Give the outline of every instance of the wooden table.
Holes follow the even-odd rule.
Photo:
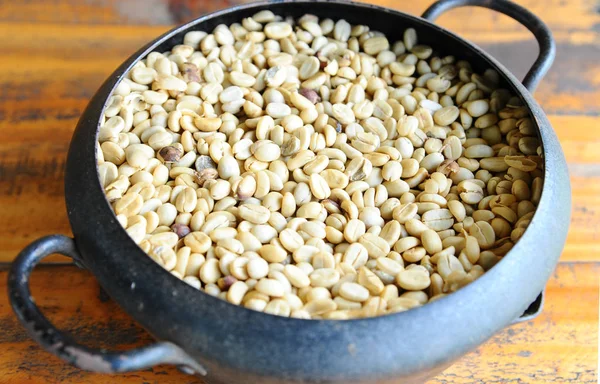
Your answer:
[[[140,0],[51,1],[29,0],[0,3],[0,197],[0,263],[0,292],[6,292],[6,266],[26,244],[38,237],[53,233],[70,234],[63,198],[63,169],[71,134],[85,105],[104,79],[127,57],[139,47],[172,27],[203,13],[244,1]],[[600,258],[600,130],[600,6],[596,0],[519,0],[549,24],[557,40],[558,52],[555,64],[535,93],[558,134],[570,166],[573,197],[571,229],[561,262],[549,282],[544,313],[537,319],[508,328],[451,367],[430,383],[596,383],[598,354],[598,317]],[[90,274],[71,265],[47,265],[36,269],[31,283],[35,298],[56,325],[71,332],[85,344],[96,347],[125,348],[147,343],[150,337],[113,303],[99,295],[99,286]],[[5,296],[0,295],[0,383],[191,383],[195,381],[170,366],[111,377],[80,371],[67,365],[34,344],[14,317]],[[508,18],[483,9],[467,8],[453,11],[439,19],[439,24],[481,45],[522,79],[537,53],[537,48],[529,32]],[[418,15],[433,1],[370,0],[375,3]],[[52,262],[65,262],[56,256]]]

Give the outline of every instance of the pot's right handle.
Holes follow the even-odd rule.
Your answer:
[[[504,14],[514,19],[531,31],[537,40],[539,47],[539,54],[536,60],[522,82],[525,87],[532,93],[535,89],[539,82],[547,72],[553,63],[556,53],[556,46],[551,32],[547,25],[535,15],[526,9],[519,5],[507,0],[439,0],[428,8],[422,15],[423,18],[433,21],[443,13],[454,8],[466,6],[477,6],[491,9]]]
[[[422,17],[432,22],[443,13],[452,9],[465,6],[477,6],[494,10],[513,18],[533,33],[539,45],[539,55],[522,82],[522,83],[530,92],[534,91],[540,81],[550,68],[554,60],[556,53],[556,47],[554,39],[550,30],[544,22],[531,12],[519,5],[507,0],[439,0],[433,4],[423,13]],[[513,324],[531,320],[541,313],[543,307],[544,297],[543,291],[530,305],[521,316],[514,320]]]
[[[206,374],[205,369],[190,357],[178,346],[169,342],[159,342],[146,346],[127,351],[117,352],[109,352],[99,349],[89,348],[79,344],[53,326],[47,318],[42,314],[31,296],[29,285],[30,274],[37,263],[49,255],[56,253],[71,257],[75,262],[83,263],[73,239],[60,235],[52,235],[37,240],[25,248],[13,262],[8,275],[8,292],[12,308],[21,323],[26,329],[31,337],[45,349],[79,368],[91,371],[106,373],[114,373],[146,369],[159,364],[170,364],[177,365],[186,373]]]

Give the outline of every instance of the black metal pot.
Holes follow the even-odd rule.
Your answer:
[[[363,383],[421,382],[445,368],[452,362],[519,318],[535,316],[541,309],[541,293],[564,247],[570,215],[570,189],[566,163],[558,141],[545,115],[530,93],[551,65],[556,50],[550,31],[538,18],[520,6],[504,0],[443,0],[430,7],[421,18],[384,8],[350,2],[301,0],[254,3],[209,14],[169,32],[143,48],[122,64],[100,88],[81,117],[69,150],[65,184],[68,213],[75,239],[55,235],[40,239],[23,250],[13,264],[9,276],[9,295],[14,311],[31,336],[46,349],[80,368],[102,372],[121,372],[143,369],[161,363],[176,364],[186,372],[206,375],[205,380],[214,383]],[[544,148],[544,188],[538,209],[525,234],[501,262],[473,283],[443,299],[406,312],[374,318],[343,321],[302,320],[278,317],[249,310],[197,291],[161,268],[134,243],[118,223],[105,197],[98,179],[95,154],[96,134],[104,104],[121,77],[139,60],[154,50],[164,51],[181,42],[185,33],[191,30],[211,30],[220,23],[230,24],[268,8],[277,14],[298,17],[306,13],[368,25],[384,33],[392,40],[401,39],[401,31],[409,27],[416,28],[421,43],[439,47],[471,62],[477,71],[492,67],[499,73],[505,86],[519,96],[530,110]],[[126,352],[111,353],[84,347],[58,331],[41,313],[32,300],[28,284],[30,272],[39,261],[51,253],[62,253],[91,271],[108,294],[160,342]],[[522,84],[497,61],[477,47],[432,22],[438,15],[449,9],[465,5],[487,7],[514,18],[533,32],[540,46],[539,56]]]

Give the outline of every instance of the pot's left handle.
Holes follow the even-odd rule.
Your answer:
[[[25,248],[13,262],[8,277],[8,293],[12,307],[18,318],[31,337],[45,349],[71,364],[79,368],[91,371],[106,373],[114,373],[141,370],[160,364],[168,364],[177,365],[186,373],[206,374],[206,370],[175,344],[168,342],[157,342],[147,346],[120,352],[109,352],[99,349],[89,348],[79,344],[53,326],[47,318],[42,314],[31,296],[29,285],[30,274],[37,263],[49,255],[57,253],[70,257],[76,262],[82,262],[73,239],[60,235],[51,235],[37,240]]]

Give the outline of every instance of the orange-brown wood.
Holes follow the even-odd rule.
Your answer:
[[[549,281],[546,293],[546,301],[544,313],[534,320],[507,328],[475,351],[465,356],[433,380],[430,384],[513,383],[595,383],[597,358],[599,281],[600,263],[562,263]],[[101,300],[100,289],[90,274],[72,266],[42,266],[33,274],[32,291],[37,303],[57,326],[72,333],[75,338],[86,345],[111,349],[125,349],[150,343],[150,337],[112,301]],[[0,356],[0,383],[137,383],[201,383],[169,367],[157,367],[149,370],[110,377],[82,371],[72,367],[44,351],[30,339],[12,314],[6,296],[0,298],[0,342],[3,352]],[[6,291],[6,271],[0,273],[0,290]]]
[[[2,1],[0,4],[0,138],[0,263],[12,260],[21,249],[34,239],[52,233],[70,234],[64,201],[63,169],[70,138],[79,116],[96,89],[119,64],[141,46],[174,26],[203,13],[248,1],[244,0],[55,0]],[[545,313],[533,322],[510,328],[450,368],[431,383],[476,383],[595,382],[594,368],[597,360],[598,280],[600,257],[600,143],[598,136],[600,104],[600,14],[597,0],[518,0],[521,4],[542,18],[551,28],[557,41],[557,57],[553,67],[535,92],[535,96],[547,113],[563,147],[570,168],[573,197],[571,227],[561,264],[549,285]],[[150,340],[113,302],[101,303],[97,300],[98,289],[91,276],[73,267],[44,267],[33,281],[36,296],[57,323],[71,330],[91,346],[139,345]],[[0,351],[0,383],[112,383],[116,378],[80,372],[37,348],[18,325],[2,294],[0,304]],[[530,32],[509,18],[484,9],[472,7],[454,10],[439,18],[438,23],[485,48],[518,77],[522,78],[538,52]],[[168,367],[118,376],[121,382],[182,383],[195,381]],[[434,1],[369,0],[368,2],[419,15]],[[47,261],[67,261],[58,256]],[[5,273],[0,273],[1,283],[5,283]]]

